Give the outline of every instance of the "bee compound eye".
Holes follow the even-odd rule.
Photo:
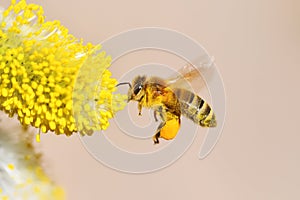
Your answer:
[[[140,91],[142,89],[142,85],[139,85],[135,87],[134,90],[134,94],[137,95]]]

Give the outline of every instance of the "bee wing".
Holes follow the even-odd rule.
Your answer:
[[[182,88],[190,90],[191,90],[192,87],[194,91],[198,92],[204,87],[205,87],[207,79],[208,80],[209,80],[210,74],[211,69],[214,64],[212,59],[207,63],[201,63],[197,65],[190,63],[187,64],[178,70],[176,74],[167,79],[167,83],[169,87],[174,88]],[[205,73],[206,80],[205,82],[204,78],[203,77]],[[193,62],[196,63],[198,62]]]

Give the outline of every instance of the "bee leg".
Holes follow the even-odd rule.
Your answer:
[[[158,139],[160,136],[160,132],[159,132],[157,133],[153,136],[154,145],[155,144],[159,144],[159,140]]]
[[[159,115],[162,120],[162,121],[166,121],[166,116],[167,118],[166,113],[165,108],[164,110],[162,106],[161,106],[159,107],[158,108],[154,110],[154,118],[157,123],[158,119],[157,117],[158,113]]]
[[[142,109],[142,105],[139,101],[138,106],[138,111],[139,111],[138,115],[141,116],[142,114],[141,115]]]
[[[157,112],[158,111],[154,110],[154,118],[156,123],[158,121],[157,116]]]
[[[154,144],[159,144],[159,139],[158,139],[160,136],[160,132],[163,126],[164,127],[165,126],[165,122],[161,122],[157,129],[156,133],[153,137],[152,140],[153,138]]]
[[[175,138],[177,134],[180,127],[180,118],[173,116],[173,117],[168,119],[159,125],[157,133],[155,136],[157,136],[166,140],[170,140]]]

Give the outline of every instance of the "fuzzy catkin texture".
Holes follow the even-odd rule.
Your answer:
[[[5,10],[0,13],[0,109],[10,116],[17,115],[20,122],[23,126],[33,126],[45,133],[50,130],[58,134],[63,134],[70,135],[75,132],[79,132],[82,134],[91,134],[96,130],[105,130],[109,125],[109,119],[112,118],[117,111],[125,107],[125,95],[115,94],[117,81],[111,77],[111,72],[107,69],[110,65],[111,59],[104,51],[99,51],[101,47],[90,44],[84,45],[82,41],[68,33],[68,29],[61,25],[59,21],[46,21],[42,7],[34,4],[27,4],[25,0],[16,1],[12,0],[10,6]],[[82,69],[80,68],[88,63],[88,67]],[[73,94],[75,82],[77,86]]]
[[[3,200],[50,200],[63,200],[65,197],[63,189],[55,185],[55,183],[45,174],[43,169],[40,164],[40,154],[36,153],[31,143],[32,143],[33,135],[19,128],[14,127],[7,128],[6,124],[6,130],[0,127],[0,199]],[[4,127],[4,122],[0,122],[1,127]]]

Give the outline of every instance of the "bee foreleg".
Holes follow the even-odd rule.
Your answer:
[[[139,111],[138,115],[141,116],[142,114],[141,115],[142,109],[142,105],[139,101],[138,106],[138,111]]]

